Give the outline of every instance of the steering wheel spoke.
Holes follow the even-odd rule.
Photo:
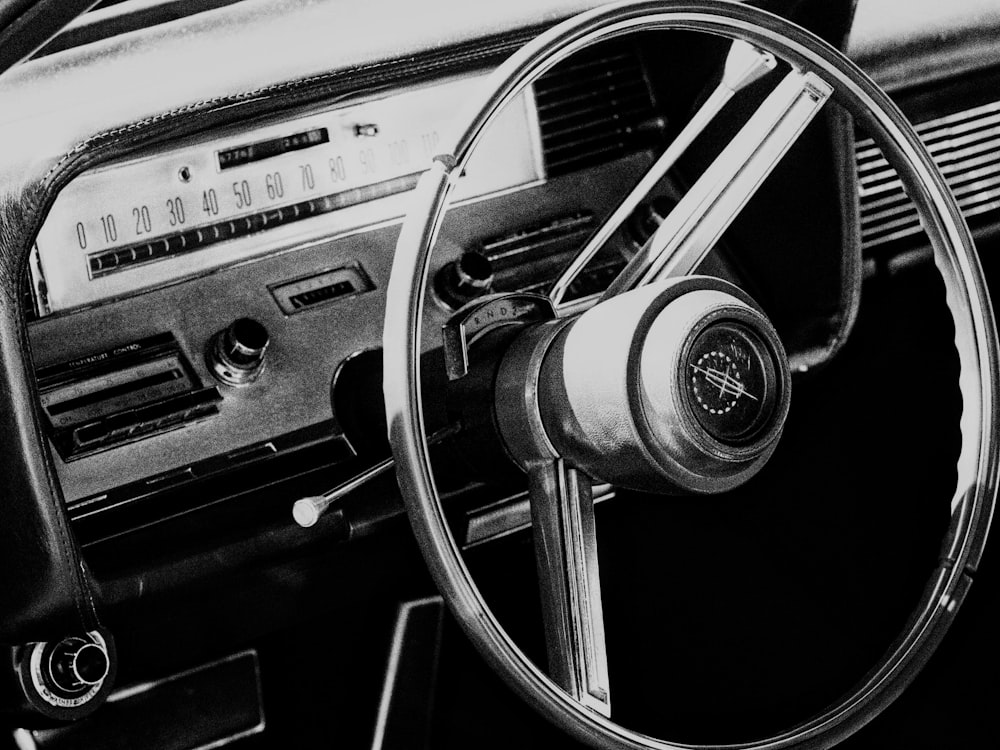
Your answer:
[[[528,472],[532,521],[550,677],[577,701],[606,716],[610,715],[610,695],[592,489],[589,477],[570,466],[562,458],[534,465]]]
[[[579,274],[665,175],[697,137],[737,93],[775,69],[777,64],[774,56],[738,39],[732,43],[725,62],[721,80],[709,96],[661,155],[605,221],[589,238],[583,248],[557,279],[550,293],[553,305],[557,307],[561,304],[570,286]]]
[[[737,134],[667,216],[657,230],[604,293],[602,300],[661,278],[679,277],[692,273],[830,97],[833,89],[817,75],[794,70],[786,75]]]
[[[749,481],[775,451],[788,412],[791,378],[785,347],[761,308],[744,291],[721,279],[690,275],[831,97],[871,134],[903,181],[929,237],[954,328],[963,411],[948,551],[900,636],[855,688],[826,708],[779,732],[726,746],[746,750],[830,747],[861,727],[899,695],[934,649],[969,586],[993,513],[997,488],[1000,380],[996,325],[968,227],[924,145],[891,100],[836,50],[788,21],[746,4],[709,0],[637,0],[595,8],[546,31],[496,70],[455,137],[451,148],[422,179],[411,217],[400,236],[386,297],[383,391],[400,483],[417,540],[440,590],[468,636],[495,669],[543,715],[589,746],[624,750],[705,747],[657,739],[611,721],[607,657],[590,478],[667,497],[684,491],[707,499]],[[783,62],[784,76],[673,210],[599,303],[580,314],[525,326],[504,351],[484,405],[508,456],[527,471],[549,660],[548,673],[532,662],[503,629],[472,579],[445,516],[429,462],[418,369],[428,268],[449,195],[483,133],[507,104],[544,72],[581,49],[639,30],[702,32],[743,42],[733,47],[751,72],[759,67],[752,50],[762,48]],[[592,250],[612,234],[722,105],[724,90],[694,117],[694,124],[617,208],[549,295],[555,307]]]

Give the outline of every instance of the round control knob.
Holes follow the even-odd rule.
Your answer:
[[[222,382],[231,385],[244,385],[256,379],[264,367],[265,353],[269,343],[269,335],[262,323],[250,318],[238,318],[225,329],[214,336],[210,344],[206,357],[207,363],[214,376]]]
[[[49,661],[49,675],[54,687],[69,694],[78,693],[102,683],[107,676],[110,668],[110,659],[104,647],[95,642],[73,636],[60,642],[53,648]]]
[[[487,257],[476,251],[467,251],[455,261],[444,266],[435,278],[435,290],[440,300],[453,309],[458,309],[468,302],[489,292],[493,281],[492,263]]]
[[[20,692],[21,706],[41,716],[61,722],[79,719],[94,711],[106,701],[114,685],[117,661],[114,639],[109,631],[97,629],[53,641],[35,642],[13,649],[12,662]]]

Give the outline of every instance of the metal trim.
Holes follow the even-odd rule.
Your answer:
[[[582,14],[539,36],[501,66],[461,121],[470,123],[452,145],[459,172],[495,114],[535,77],[583,47],[639,29],[682,29],[747,40],[806,70],[818,70],[835,88],[835,99],[868,125],[893,160],[903,166],[909,190],[924,213],[955,325],[963,407],[957,491],[952,502],[954,532],[946,544],[945,559],[951,562],[929,585],[926,600],[915,612],[909,630],[853,692],[833,708],[777,736],[734,746],[747,749],[828,747],[859,729],[896,697],[924,663],[949,625],[953,612],[938,605],[944,595],[961,600],[966,567],[974,563],[990,525],[996,495],[998,459],[994,446],[998,429],[997,401],[1000,397],[997,333],[989,298],[967,226],[927,152],[897,107],[852,63],[827,44],[793,24],[754,7],[702,0],[675,4],[651,1],[619,4]],[[414,219],[404,224],[391,279],[385,323],[385,395],[390,437],[400,470],[399,478],[414,531],[433,576],[460,624],[489,663],[534,707],[573,736],[595,747],[671,750],[696,746],[665,742],[636,733],[584,708],[561,690],[521,652],[493,616],[471,578],[445,520],[430,470],[423,423],[417,355],[420,349],[420,321],[428,259],[450,186],[442,177],[432,200],[414,201]]]

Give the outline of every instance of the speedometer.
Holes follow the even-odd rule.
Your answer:
[[[230,134],[85,173],[62,191],[39,235],[34,270],[41,314],[98,302],[270,252],[310,235],[329,236],[399,219],[406,209],[399,195],[410,190],[437,151],[443,129],[474,88],[478,78],[468,77],[352,104],[273,125]],[[519,98],[487,136],[456,191],[458,200],[470,200],[541,180],[542,171],[537,123],[530,92]]]

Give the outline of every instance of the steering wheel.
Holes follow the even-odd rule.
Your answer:
[[[606,6],[564,21],[525,46],[493,73],[459,134],[421,179],[399,240],[389,285],[384,334],[384,396],[399,481],[416,538],[437,585],[462,628],[488,662],[531,705],[574,737],[599,748],[657,748],[698,747],[651,738],[611,721],[590,478],[660,492],[715,493],[735,487],[757,472],[775,449],[787,414],[791,383],[787,358],[773,328],[753,300],[726,282],[689,275],[822,104],[833,98],[867,128],[901,177],[927,231],[954,325],[962,404],[961,441],[949,531],[923,599],[892,646],[854,689],[826,710],[781,733],[732,748],[808,748],[833,746],[870,720],[903,690],[937,645],[966,594],[987,535],[997,489],[997,336],[992,310],[969,231],[938,170],[907,121],[883,92],[843,55],[807,31],[760,9],[717,0],[671,3],[652,0]],[[420,391],[421,318],[430,257],[452,190],[482,133],[505,105],[543,73],[578,50],[636,30],[693,30],[734,40],[726,73],[734,82],[728,91],[782,62],[788,67],[783,79],[633,259],[597,305],[581,315],[566,315],[524,327],[505,354],[497,375],[493,407],[506,448],[527,473],[549,656],[548,673],[529,660],[502,628],[475,585],[446,522],[429,463]],[[654,167],[574,262],[578,269],[677,156],[672,145]],[[572,272],[566,273],[550,294],[556,309]]]

